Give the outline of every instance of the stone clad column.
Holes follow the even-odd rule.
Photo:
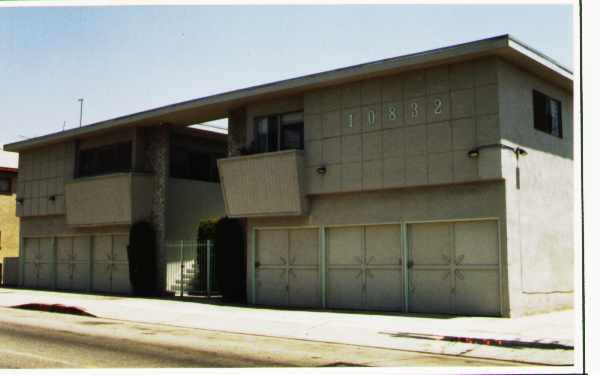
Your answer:
[[[166,285],[166,248],[165,244],[166,232],[166,218],[167,194],[169,175],[170,134],[167,125],[163,125],[147,129],[146,136],[146,158],[148,165],[146,169],[152,171],[154,175],[154,189],[152,199],[152,215],[151,219],[156,233],[157,253],[157,286],[160,293],[164,293]]]
[[[239,148],[247,146],[246,127],[246,113],[245,108],[241,108],[229,112],[228,117],[228,156],[240,156]]]

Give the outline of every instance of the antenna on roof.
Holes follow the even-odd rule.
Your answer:
[[[66,121],[63,121],[62,131],[64,131],[66,126]]]
[[[82,125],[82,119],[83,103],[84,99],[83,98],[79,98],[78,100],[80,103],[80,116],[79,127],[83,126]]]

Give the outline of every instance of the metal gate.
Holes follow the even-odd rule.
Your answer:
[[[210,240],[202,241],[182,241],[170,241],[166,242],[167,262],[167,281],[166,290],[173,293],[177,296],[187,296],[194,295],[210,297],[220,296],[220,287],[216,275],[216,261],[214,245]]]

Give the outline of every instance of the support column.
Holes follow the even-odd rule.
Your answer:
[[[246,113],[245,108],[241,108],[236,110],[230,111],[228,115],[228,156],[239,156],[240,154],[239,148],[247,146],[246,125]]]
[[[165,244],[166,234],[166,220],[167,194],[169,174],[170,133],[166,125],[162,126],[158,126],[148,130],[146,134],[147,138],[147,160],[149,164],[148,169],[154,173],[154,187],[152,201],[152,215],[151,220],[156,233],[157,257],[157,287],[160,294],[164,293],[166,288],[166,248]]]

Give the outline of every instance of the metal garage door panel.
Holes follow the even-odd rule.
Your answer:
[[[116,293],[121,293],[126,294],[131,292],[129,277],[129,272],[127,263],[121,263],[119,264],[113,264],[112,273],[112,279],[111,292]]]
[[[84,236],[79,237],[73,237],[73,253],[75,260],[85,262],[89,262],[90,258],[90,237]]]
[[[25,261],[32,261],[39,258],[39,240],[34,238],[28,238],[24,240],[25,244],[24,243],[25,249]]]
[[[319,233],[317,229],[293,229],[289,231],[289,245],[290,243],[289,255],[290,263],[294,265],[312,265],[317,266],[319,262]]]
[[[128,242],[128,235],[114,235],[113,238],[113,259],[116,261],[122,261],[127,262],[128,260],[127,250]]]
[[[287,228],[282,230],[261,230],[257,231],[257,248],[256,260],[262,265],[280,265],[287,263],[288,249],[288,232]]]
[[[53,262],[54,260],[54,256],[53,241],[55,241],[51,238],[42,238],[40,239],[39,240],[39,257],[40,261],[45,262]]]
[[[32,287],[34,288],[38,286],[37,273],[37,268],[35,264],[30,262],[26,262],[24,268],[24,285],[27,287]]]
[[[110,280],[111,274],[111,265],[108,263],[94,263],[93,268],[93,275],[92,290],[100,292],[111,292],[111,284]]]
[[[492,315],[496,316],[500,314],[499,291],[499,276],[497,270],[463,270],[456,270],[456,308],[455,313],[460,314],[485,315]]]
[[[410,274],[409,299],[409,309],[411,312],[434,313],[450,313],[454,310],[452,309],[451,288],[451,276],[449,270],[413,270]]]
[[[37,287],[46,289],[50,289],[54,287],[53,272],[54,264],[50,263],[38,263],[38,279],[37,283],[38,283]]]
[[[499,256],[497,230],[497,221],[491,221],[468,222],[458,222],[454,224],[455,250],[455,260],[457,264],[484,265],[496,265],[499,261]]]
[[[288,304],[286,287],[287,283],[286,271],[282,269],[258,269],[256,272],[256,304],[279,306],[285,306]]]
[[[366,257],[368,265],[400,265],[402,257],[401,236],[401,229],[400,225],[385,225],[381,226],[366,226],[365,231]]]
[[[56,267],[57,271],[56,288],[62,290],[71,290],[72,282],[71,278],[72,270],[71,271],[72,265],[69,263],[63,262],[59,262]]]
[[[397,311],[403,311],[404,305],[402,272],[398,270],[369,269],[367,272],[366,293],[367,308],[376,310]]]
[[[69,237],[64,238],[57,238],[57,262],[67,262],[72,260],[73,256],[73,238]]]
[[[428,223],[426,224],[412,224],[410,227],[410,237],[409,256],[415,265],[441,265],[450,263],[451,235],[451,223]]]
[[[327,260],[329,265],[357,265],[361,263],[363,258],[363,244],[362,240],[363,234],[363,227],[345,227],[341,228],[331,228],[327,230]]]
[[[89,289],[89,264],[85,263],[74,263],[73,266],[73,278],[71,286],[72,290],[80,291]]]
[[[289,274],[289,306],[310,307],[317,307],[321,306],[319,273],[317,269],[292,269]]]
[[[327,288],[327,307],[334,308],[360,309],[365,307],[362,300],[362,277],[361,270],[357,269],[328,269]]]
[[[95,262],[102,261],[106,261],[112,258],[112,236],[108,235],[97,235],[93,237],[94,239],[94,254],[93,254]]]

